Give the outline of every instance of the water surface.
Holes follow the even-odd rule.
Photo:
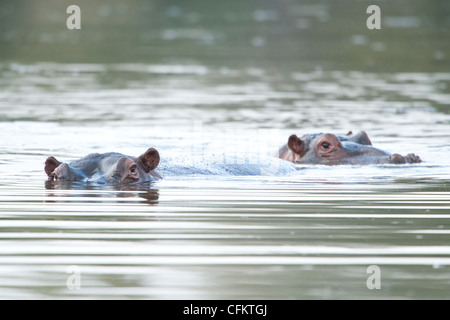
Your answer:
[[[232,1],[229,8],[213,10],[202,1],[175,5],[148,1],[141,7],[104,4],[87,11],[83,31],[75,35],[57,26],[63,20],[56,6],[30,18],[31,8],[4,2],[1,11],[31,19],[3,19],[0,60],[0,298],[195,299],[348,299],[352,298],[449,299],[450,275],[450,136],[448,42],[438,41],[448,34],[445,2],[436,1],[425,8],[414,1],[410,11],[384,7],[383,33],[376,36],[364,29],[365,9],[360,2],[344,1],[341,8],[328,2],[274,6],[270,3],[241,5]],[[292,133],[330,132],[342,134],[365,129],[375,146],[391,152],[419,154],[424,163],[409,165],[353,166],[301,166],[294,172],[279,174],[277,165],[260,176],[232,175],[200,175],[184,170],[153,183],[135,186],[106,186],[47,182],[43,167],[50,154],[63,161],[79,158],[89,153],[114,151],[137,156],[150,147],[156,147],[164,159],[177,159],[175,165],[190,164],[200,169],[216,155],[226,153],[223,164],[240,165],[240,154],[246,153],[247,164],[270,158]],[[381,289],[369,290],[367,268],[373,264],[381,269]],[[80,289],[70,289],[66,283],[75,270],[80,271]],[[425,46],[404,36],[413,34],[426,36]],[[364,9],[359,22],[347,19],[357,8]],[[117,24],[93,24],[97,15]]]

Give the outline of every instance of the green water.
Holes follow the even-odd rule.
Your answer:
[[[278,69],[309,70],[319,68],[331,70],[379,71],[397,71],[416,72],[425,71],[446,72],[449,68],[448,60],[450,28],[448,2],[444,0],[422,1],[376,1],[372,3],[351,0],[335,1],[230,1],[224,2],[200,0],[186,2],[180,1],[92,1],[77,1],[81,11],[81,30],[68,30],[65,21],[71,16],[65,12],[71,1],[46,0],[38,2],[20,1],[3,1],[1,5],[1,59],[31,61],[94,62],[195,63],[218,66],[261,66]],[[369,16],[366,11],[370,4],[379,5],[381,12],[381,30],[369,30],[365,24]]]

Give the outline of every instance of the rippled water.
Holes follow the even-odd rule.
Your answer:
[[[83,29],[78,33],[65,30],[65,7],[47,0],[43,6],[7,1],[0,3],[0,249],[0,298],[42,298],[249,299],[450,298],[450,77],[448,61],[448,17],[444,0],[425,6],[416,1],[400,9],[383,3],[383,29],[376,34],[366,31],[364,1],[317,1],[264,3],[233,1],[215,9],[201,0],[171,6],[161,1],[80,3],[83,9]],[[424,160],[421,164],[365,166],[291,166],[272,157],[292,133],[332,132],[342,134],[365,129],[376,147],[399,154],[415,153]],[[164,180],[136,186],[109,186],[48,182],[43,169],[46,157],[52,155],[64,162],[94,152],[118,152],[137,156],[151,146],[160,150]],[[373,276],[368,266],[379,266],[379,289],[369,289]],[[254,166],[265,167],[260,175],[247,175]],[[224,165],[213,171],[210,163]]]
[[[2,64],[0,109],[1,121],[0,246],[0,295],[5,298],[295,298],[448,298],[450,251],[449,245],[450,115],[439,111],[438,106],[447,106],[448,95],[438,88],[450,81],[450,74],[370,74],[351,72],[271,73],[266,70],[224,70],[198,65],[75,65],[40,63],[28,64]],[[117,151],[135,155],[151,146],[158,148],[164,158],[177,156],[181,163],[189,162],[199,152],[240,152],[251,149],[252,154],[267,156],[293,132],[301,133],[323,131],[344,132],[364,128],[370,135],[375,146],[394,152],[415,152],[425,160],[422,164],[398,166],[337,167],[303,166],[297,171],[282,175],[268,174],[261,176],[213,176],[191,175],[189,170],[148,185],[121,188],[47,183],[42,163],[49,154],[66,161],[92,152]],[[368,290],[366,284],[370,264],[381,267],[381,289]],[[71,275],[70,265],[79,267],[81,288],[70,290],[65,283]]]

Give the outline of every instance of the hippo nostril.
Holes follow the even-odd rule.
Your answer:
[[[422,162],[422,161],[419,156],[418,156],[414,154],[407,154],[406,159],[407,162],[410,163],[418,163]]]

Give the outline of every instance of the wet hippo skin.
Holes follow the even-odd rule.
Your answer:
[[[159,165],[160,157],[158,151],[153,148],[149,148],[145,153],[138,157],[129,156],[113,152],[101,154],[96,153],[90,154],[78,160],[67,163],[62,163],[52,156],[46,160],[44,169],[50,180],[73,181],[88,181],[118,183],[131,183],[152,181],[161,178],[159,174],[153,170]]]
[[[281,147],[279,151],[279,158],[298,164],[319,164],[328,165],[351,164],[355,165],[378,164],[394,164],[417,163],[421,162],[420,158],[412,153],[405,156],[398,154],[392,154],[374,147],[372,145],[371,141],[366,132],[362,131],[356,134],[350,132],[346,135],[336,135],[329,133],[307,134],[300,138],[294,134],[289,137],[287,144]]]

